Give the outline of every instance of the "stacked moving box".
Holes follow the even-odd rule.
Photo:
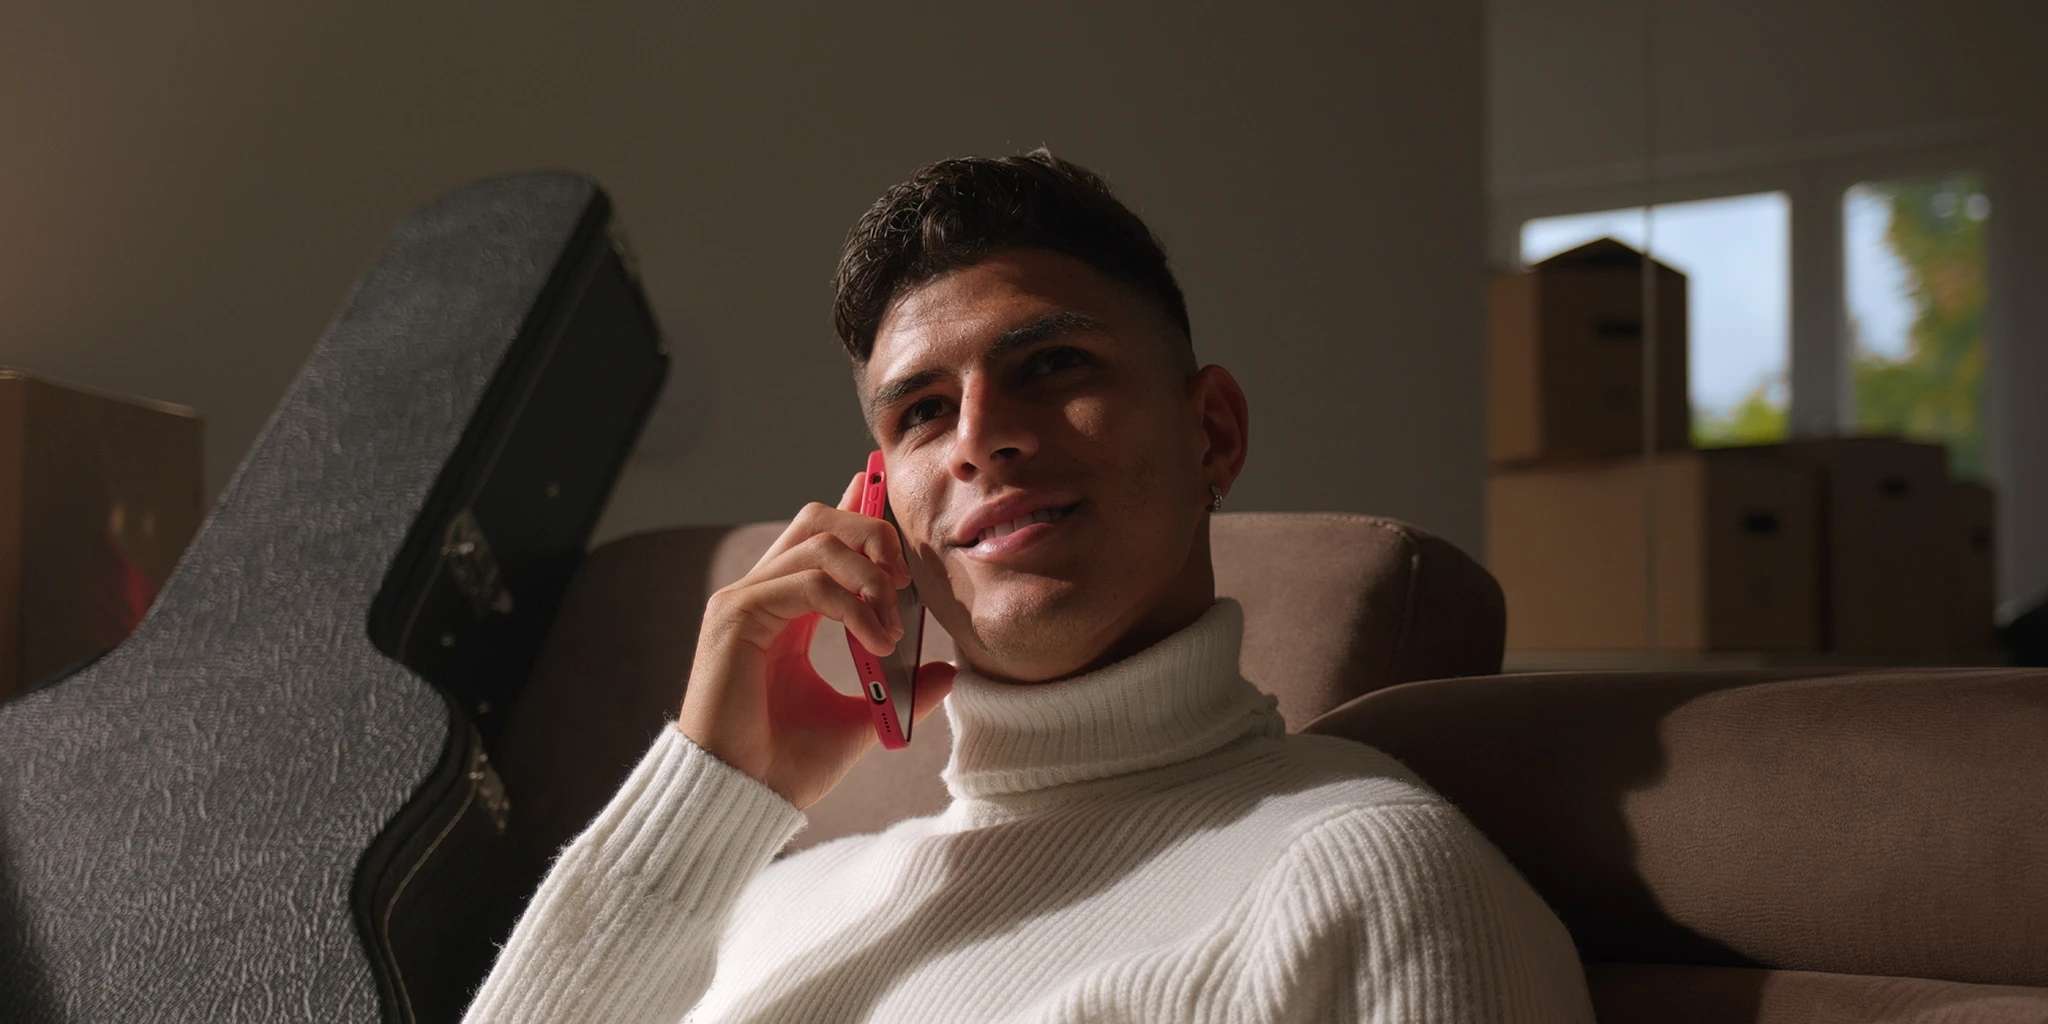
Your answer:
[[[1992,496],[1986,487],[1949,481],[1942,447],[1886,438],[1837,438],[1697,451],[1689,448],[1685,277],[1656,264],[1656,366],[1645,374],[1643,257],[1607,238],[1493,281],[1489,310],[1488,559],[1508,598],[1510,650],[1834,651],[1858,655],[1919,657],[1986,650],[1992,638]],[[1655,456],[1645,459],[1644,377],[1654,376]]]

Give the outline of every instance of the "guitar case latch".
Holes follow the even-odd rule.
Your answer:
[[[465,508],[450,523],[445,533],[441,553],[444,564],[457,588],[468,600],[476,618],[481,619],[491,613],[510,614],[514,606],[512,593],[505,587],[500,569],[489,542],[471,510]]]

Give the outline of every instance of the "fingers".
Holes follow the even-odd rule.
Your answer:
[[[845,547],[862,553],[892,576],[898,587],[909,584],[910,576],[898,532],[889,522],[842,508],[834,508],[815,502],[802,508],[754,569],[757,574],[785,553],[819,535],[830,535],[837,538]],[[857,504],[858,496],[851,499]]]
[[[812,567],[773,577],[747,586],[732,595],[740,606],[767,618],[760,623],[764,650],[789,622],[805,615],[815,613],[839,622],[871,652],[886,655],[894,650],[896,637],[878,616],[875,607],[866,602],[824,568]]]
[[[957,666],[941,660],[924,664],[919,668],[914,693],[913,723],[921,722],[937,708],[952,688],[957,675]]]
[[[764,651],[790,620],[813,612],[838,621],[870,652],[888,655],[906,632],[897,603],[897,591],[911,582],[898,531],[890,523],[855,512],[867,483],[866,473],[852,476],[837,508],[814,502],[803,508],[745,578],[719,592],[707,610],[707,625],[714,617],[730,629],[722,635],[743,637]]]
[[[896,597],[897,583],[891,576],[864,555],[848,548],[834,535],[816,535],[789,551],[765,568],[767,575],[782,575],[810,568],[822,568],[837,582],[867,603],[894,638],[900,638],[905,632]],[[871,652],[884,653],[883,649],[870,646]]]
[[[817,503],[806,508],[798,517],[813,535],[829,533],[850,548],[866,555],[872,562],[889,572],[899,586],[907,585],[911,581],[898,530],[887,521],[844,509],[827,509]]]

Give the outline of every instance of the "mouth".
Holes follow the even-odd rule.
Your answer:
[[[955,540],[955,546],[965,553],[978,558],[996,558],[1006,556],[1022,549],[1054,531],[1083,504],[1079,500],[1063,504],[991,510],[1005,518],[991,522],[984,519],[977,529],[973,523],[965,524],[973,533],[962,532]]]
[[[1069,514],[1078,506],[1078,502],[1064,506],[1040,509],[1009,521],[984,528],[972,539],[970,546],[979,546],[991,540],[1001,538],[1036,524],[1056,522]]]

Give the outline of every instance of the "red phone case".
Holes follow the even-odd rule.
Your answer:
[[[868,651],[849,630],[846,634],[849,649],[867,699],[874,727],[883,746],[888,749],[902,749],[908,745],[913,721],[910,709],[914,706],[916,674],[921,653],[922,609],[919,604],[916,611],[919,621],[905,621],[906,634],[892,657],[898,661],[897,679],[891,679],[889,660]],[[887,519],[887,475],[882,451],[870,453],[859,512],[872,518]],[[910,654],[907,672],[903,670],[901,657],[907,646]]]

